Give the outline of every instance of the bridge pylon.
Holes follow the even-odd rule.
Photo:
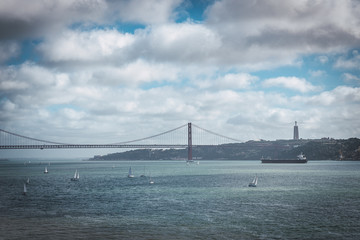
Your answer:
[[[188,123],[188,161],[191,161],[192,159],[192,132],[191,123],[192,122]]]

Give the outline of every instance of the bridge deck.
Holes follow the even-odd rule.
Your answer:
[[[135,144],[120,145],[114,144],[65,144],[63,145],[0,145],[0,149],[69,149],[90,148],[127,148],[131,149],[134,148],[141,148],[145,149],[154,148],[164,149],[173,148],[187,148],[188,146],[187,144],[179,145],[180,144],[175,145],[161,144],[150,144],[148,145],[142,144],[143,145]],[[204,146],[217,146],[215,145],[194,145],[191,147]]]

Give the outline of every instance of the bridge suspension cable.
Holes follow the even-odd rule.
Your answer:
[[[129,141],[128,141],[117,143],[114,144],[127,144],[137,142],[139,142],[155,138],[161,136],[174,132],[177,130],[178,130],[187,126],[187,124],[185,124],[183,125],[178,127],[161,133],[157,134],[147,137],[133,140]]]
[[[62,143],[51,141],[43,140],[30,137],[29,137],[15,133],[11,132],[1,129],[0,129],[1,138],[0,140],[1,142],[0,146],[7,142],[2,140],[6,138],[3,136],[2,135],[4,134],[1,134],[2,133],[8,134],[8,135],[20,138],[34,141],[39,142],[45,144],[65,145],[70,145],[67,143]],[[8,138],[8,143],[10,143],[11,139],[11,138],[12,137]]]
[[[233,142],[235,141],[236,142],[243,142],[243,141],[233,138],[225,136],[226,135],[219,134],[209,130],[203,128],[194,124],[191,125],[203,131],[218,137],[229,140]]]
[[[39,139],[30,137],[0,129],[0,149],[36,149],[67,148],[184,148],[188,147],[209,145],[213,146],[227,143],[240,142],[240,140],[223,135],[203,128],[194,124],[192,124],[194,126],[193,131],[188,132],[190,126],[191,127],[191,123],[188,123],[167,131],[146,137],[132,140],[109,144],[71,144]],[[189,143],[189,134],[192,139]]]

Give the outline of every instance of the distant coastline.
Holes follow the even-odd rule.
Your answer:
[[[342,139],[323,138],[321,139],[278,140],[274,141],[259,140],[261,141],[250,141],[243,143],[226,144],[215,146],[203,146],[193,147],[193,160],[200,160],[260,160],[262,157],[274,159],[295,159],[298,154],[302,152],[305,154],[308,160],[327,160],[350,161],[360,161],[360,139],[356,138]],[[97,155],[87,160],[94,161],[110,161],[133,160],[187,160],[187,149],[139,149],[115,153],[104,155]]]

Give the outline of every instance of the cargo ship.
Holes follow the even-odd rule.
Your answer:
[[[307,161],[306,156],[302,153],[297,156],[297,159],[291,159],[293,160],[287,159],[268,159],[262,158],[261,161],[263,163],[307,163]]]

